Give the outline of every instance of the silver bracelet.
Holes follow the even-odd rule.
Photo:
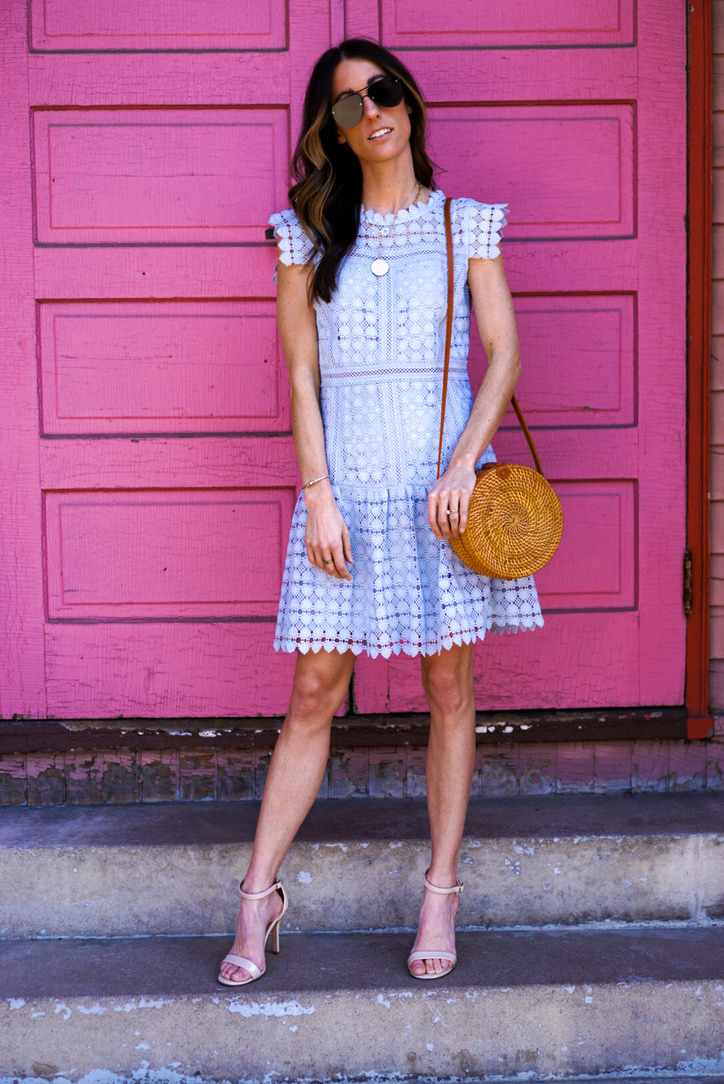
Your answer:
[[[328,474],[313,479],[307,482],[302,486],[302,490],[303,490],[321,481],[329,478]]]

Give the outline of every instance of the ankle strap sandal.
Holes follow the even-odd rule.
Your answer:
[[[411,974],[414,978],[424,980],[431,980],[440,978],[448,974],[455,966],[457,962],[457,954],[448,950],[427,949],[412,952],[408,958],[407,964]],[[452,966],[444,971],[434,972],[426,972],[419,974],[412,970],[410,965],[416,962],[435,959],[449,961]],[[423,878],[425,888],[434,893],[442,895],[460,894],[463,890],[463,883],[457,880],[455,885],[448,887],[440,887],[429,881],[426,873]]]
[[[288,903],[286,894],[280,880],[276,880],[269,888],[256,893],[248,893],[242,888],[243,880],[239,885],[239,892],[242,899],[259,901],[266,898],[276,891],[280,896],[283,904],[281,913],[269,923],[266,929],[264,939],[264,952],[266,952],[266,944],[271,934],[272,940],[271,951],[277,955],[280,951],[280,923],[287,909]],[[222,964],[228,963],[243,969],[248,973],[248,977],[241,980],[230,979],[223,976],[220,971],[218,981],[224,985],[233,986],[245,985],[262,977],[266,969],[266,962],[261,969],[249,958],[230,952],[222,959]]]
[[[423,878],[425,887],[434,893],[446,895],[455,893],[459,894],[462,893],[464,887],[463,883],[457,880],[455,885],[450,887],[440,887],[433,884],[428,880],[427,874],[425,874]]]

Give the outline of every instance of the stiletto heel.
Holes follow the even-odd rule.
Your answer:
[[[243,881],[239,886],[239,892],[242,899],[259,900],[266,898],[276,890],[282,899],[283,905],[281,913],[270,922],[265,931],[264,949],[266,953],[266,942],[272,934],[272,952],[278,955],[280,951],[280,924],[288,906],[288,900],[281,881],[277,880],[269,888],[257,893],[249,893],[244,891],[242,887]],[[220,963],[230,963],[237,967],[241,967],[249,973],[249,977],[238,981],[225,978],[220,972],[217,980],[223,984],[231,986],[245,985],[262,977],[266,969],[266,962],[261,970],[251,959],[229,952]]]
[[[457,962],[456,954],[447,950],[418,950],[411,953],[407,960],[408,969],[414,978],[424,980],[431,980],[440,978],[448,974],[455,966]],[[411,970],[410,965],[415,961],[437,959],[448,960],[452,966],[444,971],[436,972],[425,972],[418,974]],[[426,873],[423,878],[425,887],[434,893],[443,895],[460,894],[463,890],[463,885],[458,879],[454,886],[443,888],[432,884],[428,879]]]
[[[275,926],[271,929],[272,937],[272,946],[271,951],[275,954],[280,954],[280,920],[278,920]]]

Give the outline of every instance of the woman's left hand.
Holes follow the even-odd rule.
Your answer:
[[[475,471],[472,467],[458,466],[451,463],[446,471],[437,481],[428,495],[428,522],[435,537],[441,540],[460,537],[467,525],[469,503],[476,479]]]

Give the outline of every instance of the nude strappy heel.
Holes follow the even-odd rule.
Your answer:
[[[241,898],[249,900],[262,900],[276,891],[280,894],[283,904],[282,912],[269,923],[265,933],[264,944],[264,949],[266,953],[266,943],[271,933],[272,943],[271,951],[278,955],[280,951],[280,926],[281,920],[287,910],[288,900],[281,881],[277,880],[269,888],[257,893],[247,893],[242,888],[243,881],[239,886],[239,891]],[[249,977],[240,981],[224,978],[220,972],[217,980],[223,984],[231,986],[238,986],[250,983],[262,977],[266,969],[266,963],[261,971],[254,962],[247,958],[231,952],[224,957],[221,963],[230,963],[249,972]]]
[[[426,949],[412,952],[408,958],[407,964],[411,974],[414,978],[422,980],[431,980],[440,978],[450,973],[457,963],[457,955],[447,950]],[[413,962],[432,959],[440,959],[449,961],[452,965],[449,969],[439,972],[424,972],[418,975],[409,968]],[[425,887],[435,893],[444,895],[459,894],[463,891],[463,885],[458,879],[454,886],[443,888],[432,884],[428,879],[426,873],[423,879]]]

